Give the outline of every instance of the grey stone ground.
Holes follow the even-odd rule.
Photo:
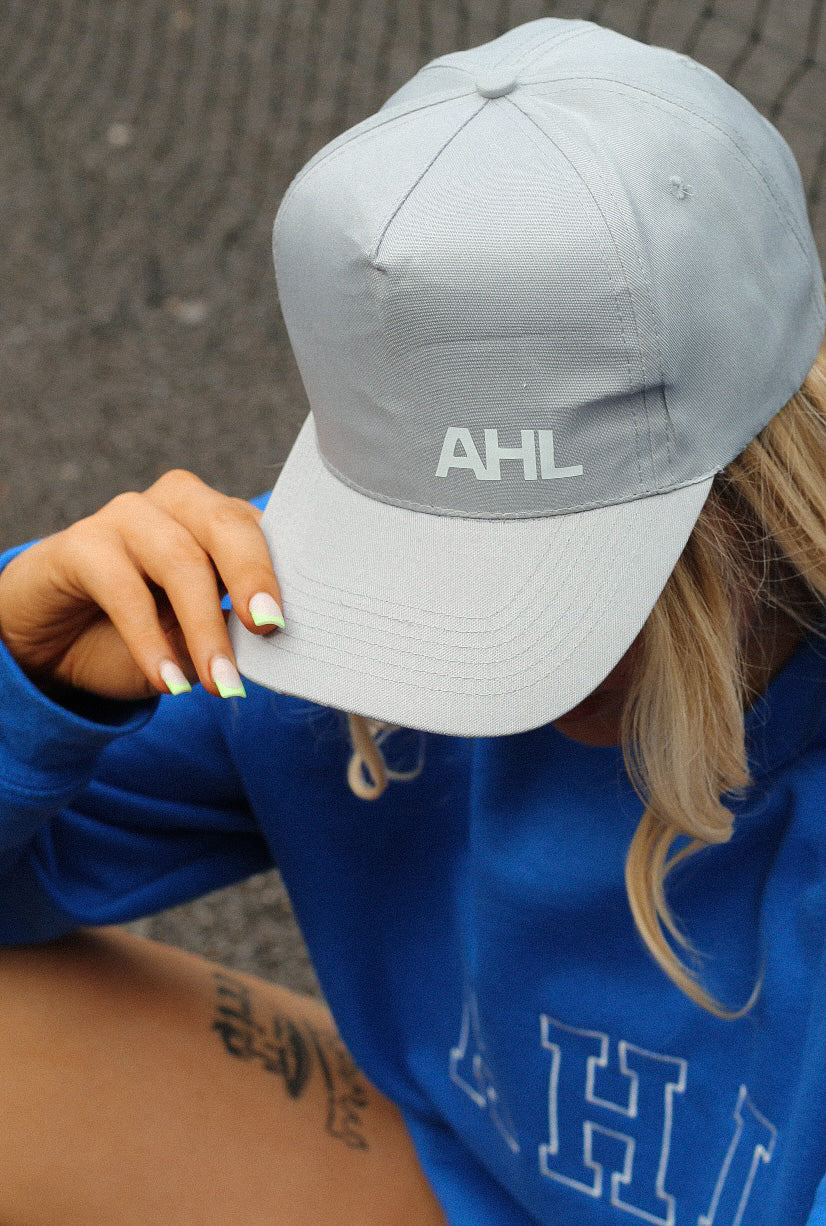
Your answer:
[[[127,488],[143,488],[169,467],[184,466],[227,493],[248,497],[269,488],[307,410],[279,316],[270,264],[270,227],[279,199],[295,171],[326,140],[371,112],[424,62],[438,54],[487,40],[520,21],[548,15],[587,17],[635,36],[689,52],[731,80],[782,129],[800,161],[822,254],[826,254],[826,24],[824,0],[562,0],[49,0],[0,0],[0,244],[4,291],[0,297],[0,548],[63,527]],[[137,925],[145,933],[311,991],[315,982],[276,874],[271,873]]]

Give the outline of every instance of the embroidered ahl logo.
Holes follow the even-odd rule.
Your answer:
[[[503,460],[521,461],[525,480],[572,478],[583,474],[582,464],[556,467],[553,431],[549,429],[521,429],[521,446],[515,447],[500,446],[497,429],[484,429],[485,462],[483,462],[468,428],[449,427],[446,432],[436,473],[437,477],[445,477],[451,469],[470,469],[478,480],[501,481],[501,464]],[[537,465],[537,445],[539,458]],[[462,448],[457,455],[457,447]]]

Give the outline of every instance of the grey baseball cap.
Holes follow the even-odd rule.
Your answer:
[[[311,407],[261,520],[284,598],[285,632],[262,640],[233,619],[230,631],[242,674],[266,687],[404,726],[462,736],[515,734],[555,719],[583,700],[613,668],[637,636],[685,545],[717,472],[736,456],[796,391],[815,360],[824,332],[823,280],[796,162],[777,130],[717,75],[682,54],[642,44],[587,22],[547,19],[528,23],[481,47],[441,57],[422,69],[375,114],[320,150],[291,183],[275,219],[274,254],[281,306]]]

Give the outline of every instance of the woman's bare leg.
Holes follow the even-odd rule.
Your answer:
[[[420,1169],[400,1114],[353,1066],[322,1003],[118,930],[100,930],[42,946],[0,951],[0,1218],[2,1226],[388,1226],[445,1226],[445,1220]]]

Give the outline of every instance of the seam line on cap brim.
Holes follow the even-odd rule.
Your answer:
[[[629,568],[639,556],[642,548],[642,538],[638,538],[637,547],[623,569],[617,572],[616,580],[609,590],[593,592],[590,600],[570,624],[566,633],[557,643],[558,648],[568,643],[566,654],[555,656],[553,670],[539,672],[543,656],[503,678],[507,680],[530,673],[530,683],[505,688],[501,685],[502,675],[497,678],[453,674],[454,682],[474,682],[477,688],[463,691],[469,696],[484,696],[495,685],[493,696],[511,695],[534,688],[552,678],[594,630],[591,624],[584,628],[587,616],[599,601],[609,618],[614,598],[626,581]],[[420,661],[435,665],[433,669],[416,668],[417,675],[429,678],[425,685],[412,679],[409,667],[404,666],[392,672],[375,672],[376,659],[362,657],[351,663],[341,656],[341,639],[364,644],[369,650],[383,645],[373,641],[342,632],[340,619],[336,619],[332,628],[326,631],[335,635],[336,643],[326,650],[336,652],[336,666],[381,680],[387,680],[422,690],[455,693],[456,687],[450,688],[437,684],[445,675],[445,660],[433,659],[425,653],[426,641],[420,637],[416,640],[420,649],[416,651],[397,646],[391,648],[395,654],[414,657]],[[273,646],[280,652],[327,663],[325,658],[307,651],[304,645],[297,651],[290,651],[289,637],[281,637]],[[323,650],[325,645],[315,640],[312,646]],[[542,609],[530,624],[534,626],[543,613]],[[659,595],[659,590],[651,601],[649,612]],[[577,629],[583,632],[576,638],[572,638]],[[534,646],[540,641],[535,636],[531,641]],[[520,654],[524,654],[531,649],[527,645]],[[416,634],[415,628],[411,627],[411,633]]]
[[[508,662],[518,660],[531,647],[522,645],[538,624],[548,629],[564,620],[564,612],[554,615],[553,596],[556,589],[535,585],[531,597],[519,606],[519,616],[503,624],[496,611],[487,618],[475,618],[481,625],[470,629],[446,627],[444,613],[435,618],[433,624],[376,609],[367,609],[340,598],[339,589],[331,587],[332,595],[320,596],[305,588],[293,591],[292,606],[295,616],[303,609],[302,627],[307,625],[306,612],[316,616],[314,625],[328,634],[340,635],[341,610],[349,610],[353,616],[346,620],[350,630],[342,637],[371,646],[377,640],[365,633],[369,624],[380,622],[382,630],[380,647],[389,651],[397,649],[397,645],[385,642],[388,634],[399,641],[398,651],[417,656],[422,641],[437,640],[444,654],[424,654],[431,663],[452,659],[460,653],[467,657],[457,663],[472,667],[481,661],[490,661],[495,657]],[[508,601],[513,604],[533,575],[526,576],[521,590]],[[509,631],[507,638],[497,635],[504,627]],[[521,666],[509,677],[525,671]],[[484,643],[479,642],[482,634],[488,635]],[[537,641],[535,632],[529,642]],[[626,566],[620,578],[628,574]],[[413,642],[416,648],[405,645]]]
[[[341,594],[360,598],[372,606],[373,615],[392,621],[402,621],[400,617],[381,612],[375,605],[384,604],[394,611],[398,607],[396,602],[381,596],[372,596],[328,582],[311,574],[302,568],[300,558],[294,562],[294,570],[303,577],[304,581],[316,589],[326,589],[335,595],[320,597],[335,605],[341,604]],[[494,617],[506,625],[512,625],[517,618],[508,616],[508,609],[517,603],[524,608],[523,594],[526,588],[535,578],[535,570],[524,575],[521,587],[510,593],[505,602],[487,616],[457,614],[455,620],[470,623],[483,622],[487,624]],[[571,564],[569,547],[573,532],[573,526],[563,520],[566,535],[563,539],[547,543],[540,553],[536,563],[536,567],[543,566],[552,550],[558,550],[567,561],[567,568],[564,574],[556,576],[564,584],[570,572]],[[460,627],[456,633],[464,635],[474,635],[479,632],[477,626],[473,625],[464,630]],[[313,483],[313,493],[323,476],[323,470],[318,468]],[[442,616],[439,610],[434,610],[433,615],[438,624]],[[289,522],[284,530],[289,533]]]
[[[570,550],[573,528],[568,525],[566,536],[543,547],[533,563],[533,569],[524,573],[520,587],[510,592],[505,601],[486,615],[455,613],[450,636],[456,639],[478,636],[480,626],[473,624],[462,625],[458,623],[482,623],[498,631],[506,631],[520,621],[526,608],[535,603],[542,589],[535,585],[537,573],[545,565],[552,551],[567,560],[564,572],[557,566],[554,571],[555,588],[566,590],[573,565]],[[321,601],[335,608],[344,607],[391,623],[396,622],[409,626],[411,618],[398,615],[398,602],[389,598],[331,583],[304,570],[300,561],[294,561],[294,571],[304,579],[298,589],[310,600]],[[417,624],[426,630],[433,628],[443,630],[444,610],[417,606],[416,612],[424,615]],[[490,644],[492,650],[514,641],[512,635]],[[614,537],[608,537],[603,526],[602,536],[607,548],[614,545]],[[451,645],[458,650],[467,650],[465,644],[457,641]],[[549,610],[544,602],[538,615],[548,616]],[[515,617],[508,612],[513,605],[518,605]],[[525,593],[530,584],[534,595],[526,597]],[[594,528],[589,534],[588,545],[594,540]],[[537,617],[532,617],[526,625],[532,625]]]
[[[618,285],[617,278],[606,253],[604,238],[599,243],[600,254],[611,290],[618,323],[623,340],[629,396],[634,390],[635,384],[631,362],[631,349],[620,302],[620,290],[624,291],[630,310],[636,341],[636,358],[644,375],[646,370],[636,309],[616,237],[600,201],[566,150],[511,98],[505,99],[528,126],[526,134],[538,151],[543,163],[547,164],[548,146],[552,146],[571,169],[574,179],[593,204],[602,220],[603,231],[608,235],[614,254],[614,262],[620,273],[622,284]],[[640,456],[643,435],[637,411],[632,408],[635,437],[635,456],[637,468],[637,487],[640,494],[646,490]],[[657,467],[654,460],[649,404],[648,380],[642,379],[651,474],[656,481]],[[664,377],[660,360],[659,384],[664,390]],[[609,192],[619,213],[621,212],[609,188]]]
[[[784,193],[768,170],[760,157],[743,146],[733,133],[720,126],[715,120],[695,108],[693,104],[686,100],[670,98],[649,88],[624,80],[612,77],[585,74],[577,76],[551,77],[548,82],[525,82],[526,85],[556,82],[586,82],[590,85],[601,83],[641,95],[653,106],[660,105],[675,111],[683,117],[689,115],[719,134],[739,153],[742,163],[749,168],[764,185],[772,198],[780,215],[788,224],[808,263],[810,251],[795,222],[794,216],[787,208]],[[778,130],[774,129],[780,139],[784,139]]]
[[[537,585],[537,576],[545,565],[552,550],[558,551],[565,560],[565,570],[554,568],[554,580],[563,591],[568,587],[573,561],[570,549],[573,532],[569,529],[564,537],[541,550],[531,569],[522,575],[520,586],[508,594],[505,601],[487,614],[454,614],[447,645],[450,650],[465,651],[472,649],[481,629],[489,629],[493,634],[488,650],[499,650],[514,642],[513,626],[532,627],[540,616],[549,617],[547,598],[539,600],[544,589]],[[294,600],[296,591],[311,602],[309,606],[295,605],[317,609],[320,601],[334,610],[342,608],[349,609],[362,618],[366,615],[405,628],[407,633],[398,630],[399,638],[434,631],[444,634],[444,610],[415,606],[415,613],[423,615],[414,620],[409,616],[413,609],[406,610],[406,615],[400,614],[398,602],[384,596],[355,591],[307,573],[297,560],[291,581],[295,586],[295,573],[304,579],[292,593]],[[535,616],[526,617],[527,612],[539,601],[541,605]],[[525,596],[529,586],[534,594]],[[515,616],[508,611],[516,605]],[[609,544],[613,544],[613,538],[606,538]]]
[[[376,616],[389,616],[376,610],[376,604],[384,603],[396,609],[396,602],[374,595],[367,597],[362,593],[335,585],[311,575],[302,569],[300,562],[296,561],[294,565],[297,572],[303,576],[305,580],[316,588],[327,588],[336,594],[333,602],[339,599],[342,593],[368,599]],[[563,556],[567,556],[567,546],[571,539],[573,525],[566,525],[568,533],[567,541],[549,543],[541,553],[539,559],[539,564],[544,562],[551,550],[562,550]],[[526,574],[521,588],[511,594],[505,604],[501,605],[497,611],[497,616],[502,616],[510,605],[521,599],[524,588],[532,578],[533,574]],[[324,470],[317,466],[313,480],[312,492],[307,493],[308,504],[312,499],[316,488],[324,475]],[[298,506],[294,502],[292,513],[284,524],[284,532],[289,533],[293,522],[298,513]],[[467,622],[482,620],[488,621],[493,614],[483,618],[472,615],[458,615],[461,620]],[[690,482],[676,488],[686,488],[692,485],[706,482],[713,479],[713,475],[709,474],[699,482]],[[434,610],[434,616],[439,617],[441,612]],[[459,633],[474,633],[471,629]],[[516,619],[511,618],[511,623]],[[549,517],[539,517],[544,519]]]
[[[424,178],[449,146],[480,113],[486,104],[484,99],[472,114],[465,120],[449,135],[397,203],[393,207],[387,218],[380,228],[379,233],[372,250],[368,256],[375,267],[380,267],[379,252],[388,230],[396,217]]]
[[[294,562],[294,569],[304,577],[305,581],[317,588],[325,588],[334,593],[333,602],[339,601],[342,594],[369,600],[375,610],[376,604],[384,604],[394,609],[398,608],[396,602],[380,596],[365,597],[364,593],[329,583],[303,570],[299,559]],[[311,489],[306,492],[306,505],[320,497],[315,493],[328,468],[316,444],[316,453],[322,460],[322,464],[316,467]],[[532,578],[532,574],[526,574],[521,588],[511,593],[506,603],[500,606],[496,612],[498,616],[504,614],[508,607],[520,599],[525,586]],[[570,541],[573,527],[567,524],[567,539],[562,542],[548,543],[540,555],[539,562],[543,562],[552,548],[562,548],[564,554],[567,558],[567,545]],[[295,500],[292,504],[291,513],[284,525],[284,532],[289,533],[292,525],[299,512]],[[486,617],[472,614],[468,616],[460,615],[462,621],[471,622],[488,621],[491,614]],[[433,614],[438,620],[441,616],[440,611],[434,609]],[[476,629],[472,628],[460,633],[474,633]],[[376,616],[389,616],[376,610]],[[411,508],[401,507],[401,511],[411,511]],[[361,491],[356,490],[357,495],[364,496]],[[344,482],[345,488],[350,488],[348,483]]]

